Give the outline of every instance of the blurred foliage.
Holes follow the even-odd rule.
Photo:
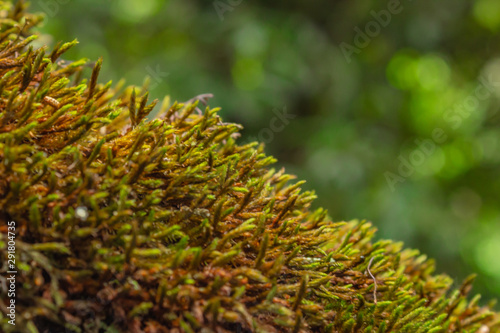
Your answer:
[[[222,106],[224,119],[244,124],[243,140],[255,138],[266,142],[266,151],[278,158],[287,171],[307,180],[306,189],[314,189],[319,197],[315,205],[327,207],[333,219],[367,218],[380,229],[379,237],[404,240],[407,246],[418,248],[438,261],[438,269],[460,279],[472,270],[480,274],[475,288],[489,299],[500,296],[500,242],[500,152],[499,104],[500,82],[500,4],[497,0],[402,1],[384,27],[374,19],[396,2],[360,1],[253,1],[73,0],[40,0],[32,6],[51,17],[41,31],[54,36],[56,40],[40,39],[39,44],[77,38],[82,43],[67,54],[67,60],[104,57],[102,78],[116,80],[124,75],[129,83],[141,81],[147,73],[151,76],[152,95],[156,98],[168,94],[183,101],[201,93],[214,93],[211,105]],[[447,139],[417,163],[412,174],[391,187],[387,180],[388,171],[396,176],[402,160],[423,155],[415,140],[431,139],[436,127],[444,132]],[[355,45],[355,41],[366,28],[372,29],[368,41],[347,59],[339,45]],[[483,86],[484,78],[491,80],[485,99],[474,98],[475,91]],[[274,119],[285,111],[294,117],[284,126]]]

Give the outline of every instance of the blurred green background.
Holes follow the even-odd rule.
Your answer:
[[[52,45],[59,40],[68,41],[78,38],[80,44],[65,56],[67,60],[104,57],[102,80],[126,78],[128,83],[140,85],[146,75],[151,76],[151,94],[159,99],[168,94],[175,100],[184,101],[201,93],[214,93],[210,106],[221,106],[224,120],[244,124],[241,142],[257,139],[266,143],[266,151],[279,159],[278,165],[306,180],[305,188],[315,190],[319,197],[314,206],[325,206],[334,220],[369,219],[379,228],[378,237],[399,240],[437,259],[437,270],[460,280],[473,271],[480,274],[474,290],[488,299],[500,297],[500,98],[500,0],[342,1],[271,1],[223,0],[219,1],[111,0],[41,0],[32,2],[32,8],[46,13],[47,21],[41,31],[53,37],[44,36],[40,42]],[[436,134],[439,142],[431,141]],[[424,140],[420,147],[416,140]]]

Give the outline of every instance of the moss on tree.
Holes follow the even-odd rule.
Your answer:
[[[88,61],[62,62],[59,57],[77,42],[58,44],[54,49],[30,47],[36,35],[30,31],[42,18],[24,12],[24,3],[0,2],[0,255],[3,259],[2,278],[6,278],[9,236],[7,222],[16,222],[16,326],[9,325],[7,293],[2,289],[0,309],[0,328],[6,332],[440,332],[497,332],[499,317],[489,306],[478,306],[478,296],[468,300],[472,277],[455,290],[451,278],[435,274],[433,261],[390,240],[373,241],[375,229],[369,222],[332,222],[324,209],[309,210],[315,194],[302,191],[292,175],[269,168],[274,159],[265,155],[258,144],[237,145],[236,139],[240,125],[223,123],[214,108],[202,110],[195,104],[170,103],[166,97],[155,120],[145,119],[157,102],[149,102],[147,88],[98,83],[101,59],[94,64],[90,78],[84,78]]]

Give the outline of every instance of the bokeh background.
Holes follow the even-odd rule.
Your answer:
[[[141,85],[146,75],[151,76],[151,95],[157,98],[169,95],[175,100],[184,101],[201,93],[214,93],[209,105],[221,107],[224,120],[244,124],[241,142],[257,139],[266,143],[266,151],[279,159],[278,166],[306,181],[305,189],[314,189],[319,197],[314,206],[325,206],[334,220],[369,219],[379,228],[378,237],[399,240],[437,259],[437,270],[460,280],[471,272],[480,273],[474,290],[483,294],[483,299],[500,298],[500,38],[500,0],[338,1],[157,0],[41,0],[32,2],[32,9],[46,13],[47,23],[39,30],[46,35],[39,42],[54,45],[58,40],[69,41],[77,38],[81,43],[66,55],[67,60],[104,58],[102,79],[115,81],[124,76],[129,84]],[[436,129],[442,142],[428,145]],[[420,147],[416,140],[423,140],[428,144]]]

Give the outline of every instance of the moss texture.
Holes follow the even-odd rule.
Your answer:
[[[57,45],[50,53],[47,47],[35,49],[29,45],[37,36],[30,31],[42,17],[24,13],[24,3],[0,2],[0,254],[3,258],[2,279],[6,277],[7,264],[8,222],[16,221],[16,326],[9,325],[7,293],[2,289],[0,308],[0,327],[3,332],[424,332],[499,332],[499,316],[488,306],[478,306],[478,296],[468,300],[472,277],[455,290],[449,277],[434,274],[434,263],[416,250],[403,249],[402,244],[386,240],[372,241],[376,229],[368,222],[332,222],[324,209],[312,211],[308,208],[315,197],[312,192],[302,192],[293,176],[268,168],[275,160],[265,155],[258,144],[237,145],[239,125],[223,123],[214,108],[202,110],[195,104],[170,103],[166,97],[155,120],[145,120],[157,102],[148,102],[147,85],[136,87],[98,83],[101,60],[97,61],[88,80],[83,73],[89,62],[84,60],[67,63],[58,58],[77,42]]]

